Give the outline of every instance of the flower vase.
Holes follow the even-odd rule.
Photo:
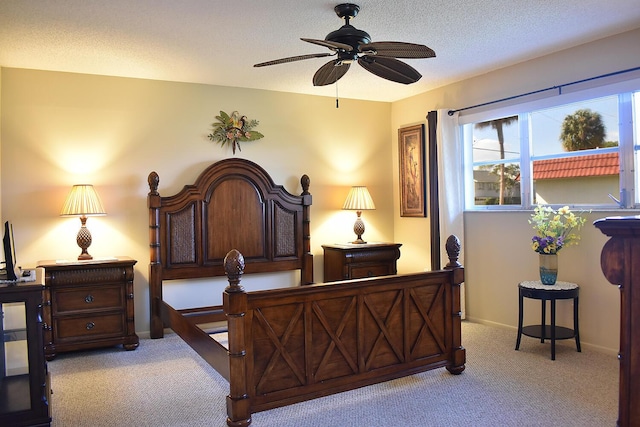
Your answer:
[[[558,259],[557,254],[539,254],[539,261],[540,279],[543,285],[555,285],[557,279],[558,267]]]

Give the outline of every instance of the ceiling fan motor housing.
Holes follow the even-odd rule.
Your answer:
[[[370,36],[367,32],[358,29],[349,24],[345,24],[341,28],[330,33],[325,38],[324,40],[346,44],[352,47],[352,51],[348,52],[342,50],[338,50],[338,59],[343,60],[351,59],[356,61],[358,57],[359,47],[362,44],[367,44],[371,42]]]

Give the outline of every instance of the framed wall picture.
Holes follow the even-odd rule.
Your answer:
[[[400,215],[403,217],[426,217],[425,168],[425,147],[424,124],[423,124],[398,129],[400,191]]]

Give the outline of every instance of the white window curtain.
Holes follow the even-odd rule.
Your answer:
[[[459,261],[464,267],[464,252],[465,248],[463,216],[464,206],[464,174],[462,144],[458,129],[458,114],[449,115],[447,110],[437,110],[437,126],[436,130],[438,169],[438,181],[440,228],[440,236],[444,243],[450,234],[456,235],[460,240],[462,247]],[[461,287],[461,305],[462,317],[464,320],[466,311],[464,282]],[[448,263],[447,253],[443,250],[441,257],[442,267]]]

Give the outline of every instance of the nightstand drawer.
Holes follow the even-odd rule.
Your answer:
[[[57,318],[54,329],[55,333],[55,339],[61,341],[87,337],[96,338],[118,336],[123,334],[125,329],[125,319],[123,313],[115,313],[111,314],[104,314],[92,316],[73,317]]]
[[[350,278],[355,279],[372,277],[388,275],[392,274],[388,265],[372,265],[368,266],[355,266],[351,267],[350,272]]]
[[[100,287],[92,287],[72,288],[57,290],[56,289],[53,306],[54,315],[63,314],[67,314],[88,311],[111,309],[121,309],[124,305],[124,287],[120,284],[108,286],[104,285]]]

